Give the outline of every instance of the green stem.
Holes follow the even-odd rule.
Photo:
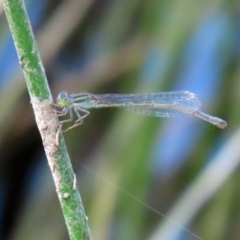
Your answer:
[[[48,161],[54,180],[56,186],[56,190],[59,198],[64,216],[68,229],[70,239],[79,240],[91,239],[91,236],[81,199],[78,189],[73,186],[75,186],[74,175],[69,157],[66,148],[62,133],[56,138],[58,126],[58,122],[56,114],[53,112],[51,107],[52,99],[42,63],[39,54],[31,28],[24,4],[22,0],[3,0],[4,8],[9,25],[14,41],[21,66],[22,67],[34,112],[36,120],[42,139]]]

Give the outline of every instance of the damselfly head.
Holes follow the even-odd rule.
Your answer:
[[[56,100],[57,100],[57,104],[61,106],[61,107],[65,107],[65,106],[69,105],[70,102],[69,97],[67,93],[68,92],[60,92]]]

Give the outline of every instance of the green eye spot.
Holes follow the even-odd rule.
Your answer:
[[[65,106],[69,105],[69,100],[67,99],[58,99],[58,103],[61,107],[65,107]]]
[[[59,106],[60,105],[62,107],[64,107],[70,104],[70,100],[67,93],[65,92],[60,92],[60,93],[57,98],[57,102]]]

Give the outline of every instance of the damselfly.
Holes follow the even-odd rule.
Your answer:
[[[75,112],[77,119],[73,125],[66,130],[68,130],[78,126],[83,123],[83,119],[91,113],[87,109],[96,108],[115,107],[119,107],[129,111],[141,114],[158,117],[173,117],[183,113],[192,115],[211,123],[222,129],[226,127],[227,123],[222,119],[207,114],[199,110],[202,105],[195,94],[187,91],[178,91],[174,92],[165,92],[145,94],[103,94],[81,93],[68,95],[66,92],[61,92],[57,98],[57,105],[63,109],[57,116],[63,116],[69,114],[69,119],[60,121],[60,124],[74,120],[73,111]]]

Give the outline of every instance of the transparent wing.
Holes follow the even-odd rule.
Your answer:
[[[191,114],[201,108],[201,104],[195,94],[185,91],[178,92],[173,92],[161,93],[149,94],[138,98],[133,101],[129,101],[132,103],[121,107],[128,111],[137,113],[147,115],[158,117],[173,117],[180,114],[185,113]]]

